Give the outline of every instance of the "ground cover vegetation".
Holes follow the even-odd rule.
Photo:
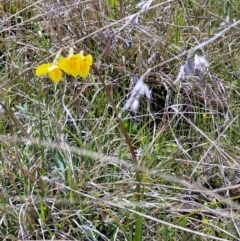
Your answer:
[[[5,0],[0,2],[0,240],[82,240],[86,241],[115,240],[137,241],[148,240],[240,240],[240,169],[239,150],[240,135],[239,131],[240,43],[240,6],[238,0],[167,0],[144,1],[102,0]]]

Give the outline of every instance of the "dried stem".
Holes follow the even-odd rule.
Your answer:
[[[101,82],[112,106],[112,107],[114,110],[122,132],[125,138],[127,144],[129,148],[132,157],[133,165],[134,163],[134,168],[136,175],[136,182],[137,180],[136,189],[136,198],[139,203],[141,199],[141,179],[140,175],[139,168],[135,152],[128,134],[125,128],[122,120],[119,115],[118,110],[113,99],[111,94],[108,88],[100,74],[96,66],[93,64],[92,68],[97,76],[99,77],[99,79]]]

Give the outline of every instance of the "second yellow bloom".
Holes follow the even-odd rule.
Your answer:
[[[90,55],[84,56],[80,53],[76,54],[70,54],[67,58],[61,57],[59,58],[58,62],[59,68],[63,70],[66,73],[73,76],[73,77],[77,77],[78,75],[83,78],[87,77],[89,73],[90,69],[90,68],[92,65],[92,56]]]

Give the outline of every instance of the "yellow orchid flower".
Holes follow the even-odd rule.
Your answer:
[[[47,74],[49,75],[49,77],[53,82],[58,83],[62,77],[62,72],[57,63],[51,63],[49,64],[43,64],[37,67],[36,71],[36,75],[39,76],[41,76]]]
[[[81,59],[79,55],[80,54],[71,54],[66,58],[64,57],[60,57],[58,61],[59,67],[66,73],[75,77],[78,75],[79,75],[79,68]]]
[[[66,73],[73,76],[74,77],[78,76],[78,75],[84,78],[88,76],[90,69],[91,64],[92,66],[92,57],[91,55],[83,56],[82,52],[77,54],[70,54],[67,58],[61,57],[59,58],[58,63],[59,67]]]

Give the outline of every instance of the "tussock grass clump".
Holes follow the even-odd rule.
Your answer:
[[[0,204],[0,240],[206,240],[239,240],[239,232],[239,138],[239,27],[240,9],[238,1],[169,1],[96,1],[64,0],[60,1],[6,0],[0,3]],[[86,56],[93,56],[93,63],[89,73],[72,72],[69,65],[64,71],[71,75],[56,76],[54,84],[47,76],[36,76],[36,68],[45,63],[52,63],[59,51],[66,57],[70,48],[76,54],[82,50]]]

